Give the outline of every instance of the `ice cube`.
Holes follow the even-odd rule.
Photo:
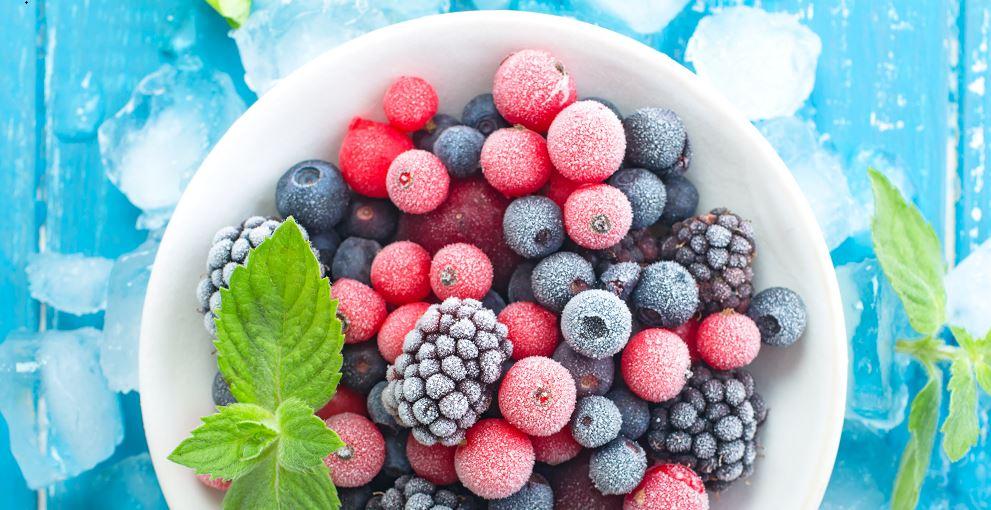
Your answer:
[[[689,2],[685,0],[572,0],[572,7],[585,21],[591,21],[609,28],[623,32],[631,31],[636,34],[652,34],[660,31],[676,16],[680,13]]]
[[[98,134],[101,155],[107,176],[143,214],[139,221],[139,227],[153,229],[160,227],[167,221],[185,186],[209,150],[235,119],[243,113],[245,106],[228,75],[205,68],[197,58],[188,55],[179,59],[175,65],[166,64],[140,81],[128,104],[100,126]]]
[[[874,510],[887,507],[894,477],[898,464],[890,455],[881,453],[897,451],[898,443],[893,444],[890,434],[869,429],[854,421],[846,420],[844,424],[839,450],[827,490],[819,510]]]
[[[899,190],[907,200],[914,201],[916,197],[916,190],[909,175],[897,157],[884,151],[868,148],[861,148],[851,159],[846,168],[846,174],[852,195],[857,202],[863,206],[868,215],[873,215],[874,210],[873,193],[867,169],[874,168],[886,176]]]
[[[425,15],[447,12],[450,8],[450,0],[430,0],[390,3],[393,7],[383,7],[383,3],[376,3],[365,0],[299,0],[291,2],[279,0],[266,0],[254,3],[252,13],[246,23],[231,33],[237,44],[246,73],[244,82],[260,96],[294,70],[320,54],[342,43],[367,32],[390,24]]]
[[[975,336],[984,337],[991,329],[991,301],[987,297],[988,290],[991,286],[991,238],[977,247],[960,263],[946,275],[945,284],[947,295],[947,305],[948,323],[963,328]]]
[[[824,146],[812,122],[793,117],[783,117],[759,123],[758,127],[781,157],[792,173],[811,205],[830,250],[836,249],[846,239],[869,228],[869,216],[851,194],[841,159],[831,150]]]
[[[48,491],[48,507],[63,510],[88,510],[94,508],[97,499],[101,510],[167,510],[167,506],[156,476],[148,453],[140,453],[115,461],[109,461],[78,477],[52,486]]]
[[[52,252],[44,252],[32,255],[26,268],[31,296],[59,310],[77,315],[93,313],[105,309],[107,297],[107,283],[113,261],[102,257],[87,257],[80,254],[64,254]]]
[[[756,120],[793,115],[803,104],[813,89],[817,62],[822,46],[820,38],[793,15],[785,13],[770,13],[758,8],[740,6],[723,9],[701,20],[687,44],[685,60],[693,64],[696,74],[710,83],[734,104],[749,119]]]
[[[35,334],[13,333],[0,346],[0,408],[9,428],[11,449],[29,486],[34,489],[74,476],[91,468],[110,456],[123,437],[122,412],[117,394],[108,388],[99,366],[100,331],[90,328],[66,331],[49,331]]]
[[[100,365],[111,389],[121,392],[129,392],[138,388],[138,345],[143,304],[151,269],[158,246],[158,239],[153,236],[133,251],[123,255],[116,260],[111,271],[104,325],[103,337],[100,347]]]

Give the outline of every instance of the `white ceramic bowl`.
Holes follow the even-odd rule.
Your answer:
[[[799,291],[808,306],[808,328],[801,342],[787,349],[764,348],[752,369],[771,411],[759,438],[763,446],[754,477],[711,499],[713,508],[754,509],[762,508],[817,509],[831,472],[840,435],[846,394],[847,354],[838,287],[823,238],[808,205],[786,167],[759,133],[711,88],[673,60],[637,42],[598,27],[558,17],[512,12],[477,12],[436,16],[390,26],[329,51],[289,76],[252,106],[218,143],[187,188],[164,235],[150,281],[144,310],[140,355],[140,388],[145,431],[160,484],[172,509],[218,508],[222,494],[202,486],[188,469],[167,461],[166,456],[198,424],[200,416],[214,412],[210,385],[216,369],[212,346],[197,309],[194,288],[205,271],[204,262],[214,231],[252,214],[274,214],[274,185],[286,168],[298,161],[317,157],[334,161],[349,119],[356,114],[381,119],[380,97],[390,81],[401,74],[421,75],[437,87],[443,112],[457,114],[470,97],[491,90],[491,78],[501,59],[511,51],[529,47],[547,49],[563,60],[578,83],[579,94],[607,97],[628,113],[641,106],[664,106],[678,111],[687,126],[695,154],[689,175],[700,191],[702,209],[725,205],[753,220],[758,233],[757,289],[780,284]]]

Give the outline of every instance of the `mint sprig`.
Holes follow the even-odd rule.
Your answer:
[[[209,5],[225,19],[232,28],[236,29],[246,22],[251,10],[251,0],[205,0]]]
[[[250,252],[246,265],[236,267],[231,277],[230,288],[221,291],[221,308],[216,319],[218,364],[238,403],[220,408],[175,449],[168,459],[194,469],[197,473],[234,481],[224,500],[224,508],[296,509],[339,508],[340,503],[323,458],[346,445],[313,411],[332,398],[341,376],[343,338],[328,280],[321,276],[318,261],[294,220],[290,217],[265,241]]]

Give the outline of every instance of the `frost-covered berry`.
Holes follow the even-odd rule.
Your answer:
[[[695,215],[700,197],[697,188],[684,176],[675,174],[667,177],[663,180],[666,191],[666,200],[663,213],[660,219],[662,223],[671,225]]]
[[[621,191],[630,200],[633,218],[631,228],[636,229],[649,227],[660,219],[665,209],[667,198],[665,185],[660,178],[650,171],[640,168],[626,168],[618,171],[609,178],[608,183]]]
[[[557,432],[548,436],[534,436],[530,438],[535,451],[535,457],[537,462],[541,462],[552,466],[556,466],[574,458],[583,451],[583,446],[576,442],[571,433],[570,427],[565,427]]]
[[[212,386],[212,394],[213,400],[216,406],[226,406],[237,402],[235,398],[232,394],[229,386],[222,374],[218,371],[214,378]]]
[[[346,344],[342,350],[343,362],[341,369],[341,384],[363,394],[367,394],[377,382],[384,380],[387,364],[378,351],[377,346],[372,342],[366,342],[359,344]]]
[[[341,243],[341,236],[334,230],[330,230],[315,234],[310,236],[310,242],[313,249],[316,250],[318,259],[323,267],[325,273],[329,272],[333,263],[333,259]]]
[[[404,152],[413,148],[413,144],[405,134],[391,126],[356,117],[352,120],[342,141],[338,156],[339,163],[343,177],[350,187],[357,193],[374,198],[386,198],[388,194],[386,186],[386,176],[390,165],[395,157]]]
[[[445,166],[452,177],[459,178],[466,178],[475,174],[480,167],[480,155],[486,137],[475,128],[467,126],[452,126],[441,134],[434,143],[433,152]]]
[[[210,488],[222,491],[226,491],[230,488],[232,481],[219,478],[213,478],[207,474],[199,474],[195,477],[205,485]]]
[[[487,499],[495,499],[508,497],[522,488],[530,477],[534,464],[534,454],[532,445],[528,437],[505,421],[500,419],[486,419],[480,421],[467,432],[464,442],[458,446],[455,455],[455,468],[459,479],[465,487],[480,497]]]
[[[622,497],[615,495],[604,495],[594,487],[590,480],[589,473],[589,467],[591,451],[586,451],[574,459],[549,472],[549,480],[554,491],[555,501],[555,508],[566,509],[611,510],[617,510],[622,507]]]
[[[282,217],[293,217],[308,230],[317,231],[328,231],[339,223],[346,213],[351,193],[339,169],[329,162],[318,160],[307,160],[294,165],[285,172],[279,180],[276,187],[276,207]]]
[[[480,160],[483,176],[493,187],[505,195],[511,197],[527,195],[537,191],[546,184],[554,170],[547,149],[546,142],[540,134],[522,127],[518,127],[504,128],[493,133],[486,139],[481,151]]]
[[[515,268],[510,278],[507,292],[510,303],[524,301],[536,301],[533,294],[531,281],[533,271],[536,265],[535,261],[524,261]]]
[[[699,293],[697,284],[687,269],[674,262],[664,261],[651,264],[642,271],[640,279],[632,298],[632,303],[639,320],[647,326],[675,327],[689,320],[695,313],[699,305]]]
[[[391,125],[403,131],[415,131],[424,127],[437,111],[439,101],[435,90],[427,81],[419,77],[401,76],[389,86],[383,98],[383,110]]]
[[[420,444],[411,434],[406,443],[406,453],[413,470],[418,476],[438,485],[449,485],[454,483],[458,480],[454,465],[454,459],[456,447],[437,444],[429,446]]]
[[[402,305],[391,312],[386,318],[379,329],[377,337],[378,348],[384,359],[389,363],[394,363],[396,358],[401,354],[405,337],[415,326],[417,321],[431,305],[425,302],[416,302]]]
[[[671,331],[678,335],[685,343],[688,349],[692,362],[700,360],[697,348],[697,332],[699,324],[698,320],[694,318],[678,326],[671,329]]]
[[[516,198],[507,208],[503,220],[503,228],[506,242],[511,248],[522,256],[528,258],[537,258],[544,257],[559,250],[564,242],[565,236],[563,219],[560,207],[549,198],[537,195]]]
[[[338,300],[337,316],[341,323],[341,331],[345,337],[345,342],[351,344],[363,342],[373,337],[379,329],[386,316],[386,303],[374,290],[363,283],[347,278],[343,278],[334,282],[331,288],[331,296]]]
[[[434,294],[440,299],[445,299],[452,296],[464,299],[468,298],[481,300],[490,289],[492,285],[493,275],[493,267],[491,262],[483,251],[473,245],[465,243],[456,243],[444,247],[436,252],[431,263],[430,274],[430,281]]]
[[[461,122],[467,126],[473,127],[486,136],[499,129],[511,126],[499,113],[496,107],[492,94],[481,94],[471,99],[464,107],[462,114]]]
[[[707,317],[700,323],[697,333],[697,346],[700,357],[709,365],[719,370],[728,370],[737,368],[747,365],[755,359],[761,346],[761,337],[759,329],[752,319],[744,315],[731,310],[727,310]]]
[[[574,80],[567,72],[563,63],[546,51],[531,49],[526,49],[514,53],[505,58],[500,65],[493,80],[493,94],[494,102],[500,114],[510,123],[523,125],[537,132],[546,132],[556,115],[563,109],[575,101],[577,94]]]
[[[615,295],[622,300],[628,300],[635,289],[640,277],[641,272],[641,268],[639,264],[634,262],[620,262],[622,263],[613,264],[600,274],[599,281],[601,288]]]
[[[618,408],[623,418],[620,433],[624,437],[635,440],[639,439],[647,430],[650,423],[650,411],[648,403],[635,395],[628,389],[620,385],[607,392],[605,396],[611,400]]]
[[[397,156],[390,165],[387,174],[386,183],[389,199],[402,211],[412,214],[424,214],[437,208],[447,197],[450,180],[450,176],[440,159],[430,152],[414,149],[405,152]]]
[[[615,114],[617,118],[622,119],[622,115],[618,107],[611,101],[601,97],[592,96],[581,99],[584,101],[594,101],[599,103],[605,106]]]
[[[641,482],[647,467],[647,460],[645,451],[637,442],[625,437],[619,437],[591,454],[589,468],[589,477],[597,489],[604,494],[626,494],[634,490]]]
[[[391,477],[397,477],[405,475],[409,475],[413,472],[406,454],[406,444],[409,431],[397,429],[388,429],[383,431],[386,450],[386,458],[381,472],[386,476]]]
[[[776,346],[789,346],[796,342],[801,336],[805,330],[807,314],[805,304],[799,295],[790,289],[779,287],[773,287],[761,291],[752,298],[747,314],[756,324],[761,333],[761,340],[764,344]]]
[[[565,227],[569,237],[580,246],[591,249],[605,249],[619,243],[629,231],[632,223],[632,209],[629,201],[623,193],[614,187],[603,184],[596,184],[577,189],[568,198],[563,209]]]
[[[556,171],[551,175],[544,193],[547,197],[554,201],[559,207],[563,208],[569,196],[577,189],[583,186],[583,184],[568,179],[564,177]]]
[[[626,141],[622,124],[615,114],[607,107],[599,102],[586,100],[573,103],[560,112],[554,119],[547,133],[548,152],[557,171],[566,178],[576,182],[585,183],[603,182],[619,169],[625,155]]]
[[[431,260],[430,254],[421,246],[415,243],[407,241],[400,241],[388,245],[375,256],[370,269],[370,279],[373,288],[390,304],[402,304],[419,301],[426,297],[430,294],[430,281],[429,277]]]
[[[508,327],[508,337],[513,344],[513,358],[519,360],[532,356],[550,356],[553,352],[558,343],[558,316],[536,303],[523,301],[512,303],[504,308],[498,315],[498,320]]]
[[[372,262],[378,253],[382,250],[382,246],[374,240],[357,237],[348,237],[342,241],[335,254],[330,268],[332,279],[336,280],[346,278],[358,281],[366,285],[370,284],[370,273]]]
[[[500,313],[504,310],[507,304],[503,296],[494,290],[489,290],[481,301],[483,306],[491,310],[498,315]]]
[[[571,299],[564,308],[561,315],[561,331],[565,341],[579,354],[592,358],[599,359],[611,356],[622,350],[629,338],[632,330],[632,315],[624,302],[612,293],[602,290],[595,289],[582,292]]]
[[[640,108],[624,119],[623,124],[626,136],[626,161],[628,165],[648,169],[663,177],[672,174],[680,174],[687,170],[691,155],[686,129],[680,117],[674,112],[668,109],[656,107]]]
[[[551,357],[567,369],[575,382],[578,397],[593,395],[605,395],[611,388],[614,380],[615,366],[612,356],[599,359],[588,358],[575,352],[568,343],[560,343]]]
[[[687,347],[678,336],[667,330],[656,328],[643,330],[632,337],[623,352],[621,360],[621,373],[628,388],[639,397],[650,402],[662,402],[679,394],[690,374],[690,359]]]
[[[456,117],[442,113],[436,115],[421,129],[412,134],[412,138],[415,148],[432,152],[436,139],[449,127],[455,126],[461,124]]]
[[[555,433],[566,426],[575,407],[576,397],[575,384],[568,370],[550,358],[538,356],[534,356],[520,360],[512,366],[504,376],[500,386],[498,396],[499,408],[505,420],[523,432],[531,436],[545,436]]]
[[[636,489],[625,497],[623,504],[623,510],[667,510],[675,508],[682,510],[709,510],[709,500],[703,483],[699,476],[688,467],[678,464],[658,464],[647,470],[641,483]]]
[[[331,471],[330,476],[337,487],[358,487],[368,483],[380,472],[385,460],[385,446],[383,436],[371,421],[360,415],[352,413],[343,413],[329,417],[325,421],[327,426],[336,432],[344,443],[341,448],[327,456],[324,461]]]
[[[523,487],[514,494],[506,498],[494,500],[489,502],[489,510],[554,510],[554,499],[553,492],[547,480],[541,475],[534,473]]]
[[[316,415],[323,419],[339,414],[346,413],[355,413],[366,417],[368,413],[366,406],[366,397],[360,393],[343,385],[339,385],[336,389],[333,397],[323,407],[316,411]]]
[[[588,448],[596,448],[604,445],[617,437],[621,428],[622,418],[616,405],[606,397],[595,395],[579,398],[571,422],[571,432],[577,442]]]
[[[385,407],[382,401],[382,395],[388,384],[384,379],[378,381],[369,392],[366,400],[366,404],[369,418],[377,425],[385,429],[397,431],[401,428]]]
[[[584,258],[577,254],[570,252],[559,252],[546,257],[536,265],[531,276],[532,291],[536,301],[546,308],[559,313],[572,297],[583,291],[594,287],[596,278],[592,265]]]
[[[386,242],[392,238],[396,229],[399,213],[398,209],[388,200],[370,198],[359,196],[353,196],[347,214],[340,224],[341,231],[347,236],[354,236]]]

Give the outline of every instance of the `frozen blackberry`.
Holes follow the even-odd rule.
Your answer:
[[[510,279],[508,287],[508,297],[510,303],[514,302],[525,301],[535,302],[536,300],[533,294],[532,287],[532,274],[537,262],[533,261],[522,261],[514,270]]]
[[[767,409],[761,397],[756,391],[753,377],[745,370],[716,371],[698,363],[692,369],[693,374],[677,397],[651,407],[652,419],[645,443],[655,460],[676,462],[692,468],[702,479],[710,490],[721,491],[736,480],[746,478],[753,472],[758,447],[756,435],[767,414]]]
[[[426,126],[412,134],[412,140],[415,147],[420,150],[433,151],[434,145],[438,137],[449,127],[461,124],[455,117],[444,114],[437,114],[429,121]]]
[[[699,306],[699,291],[698,286],[689,271],[675,262],[661,261],[645,267],[632,298],[632,305],[639,321],[648,326],[659,326],[670,328],[680,325],[692,318]]]
[[[462,121],[465,125],[473,127],[486,136],[499,129],[511,126],[499,113],[495,105],[492,94],[481,94],[470,100],[466,105],[462,113]]]
[[[609,391],[613,384],[615,373],[615,365],[613,357],[607,357],[600,359],[594,359],[583,356],[574,351],[567,343],[561,342],[551,357],[568,370],[575,382],[578,397],[593,395],[604,395]]]
[[[648,403],[635,395],[626,387],[617,385],[605,395],[617,406],[622,416],[622,424],[620,430],[621,435],[630,439],[637,440],[647,431],[650,421],[650,411]]]
[[[341,384],[366,395],[380,381],[384,379],[387,365],[378,350],[376,342],[366,342],[356,344],[346,344],[342,350],[343,362],[341,369]]]
[[[516,199],[507,207],[503,220],[504,235],[507,245],[523,257],[530,258],[537,258],[544,257],[559,250],[564,242],[565,234],[563,219],[560,207],[549,198],[537,195],[533,195]]]
[[[276,208],[282,217],[294,217],[298,223],[315,232],[320,232],[330,230],[339,223],[346,213],[351,196],[351,191],[338,168],[329,162],[318,160],[309,160],[298,163],[287,170],[279,180],[276,187]]]
[[[475,128],[468,126],[453,126],[444,130],[434,143],[433,152],[442,162],[452,177],[461,178],[467,178],[477,173],[480,168],[480,156],[485,136]]]
[[[492,311],[497,315],[505,308],[507,304],[501,295],[494,290],[490,290],[484,297],[482,300],[482,306]]]
[[[411,428],[414,439],[425,445],[440,443],[450,447],[464,440],[465,433],[489,407],[492,401],[493,386],[502,374],[502,364],[512,355],[512,343],[507,339],[508,329],[496,320],[496,315],[475,300],[451,297],[438,305],[432,305],[417,322],[416,326],[405,338],[403,352],[385,373],[389,384],[383,394],[383,403],[400,425]]]
[[[489,501],[489,510],[554,510],[554,495],[550,485],[544,477],[534,472],[525,485],[516,493],[508,497]]]
[[[598,264],[600,272],[605,269],[605,264],[613,264],[623,262],[634,262],[644,266],[660,260],[661,241],[654,236],[648,229],[637,229],[629,232],[620,242],[613,246],[602,250],[598,250],[590,254]]]
[[[331,274],[334,281],[343,278],[356,280],[367,285],[371,285],[370,276],[371,264],[377,254],[382,250],[382,246],[374,240],[357,237],[349,237],[342,242],[338,249],[331,266]]]
[[[596,488],[602,493],[608,495],[626,494],[632,492],[642,480],[647,468],[647,460],[645,450],[634,440],[620,436],[591,454],[589,466],[589,477]]]
[[[657,173],[661,178],[674,174],[685,173],[692,157],[686,129],[680,117],[672,110],[656,107],[640,108],[624,119],[623,124],[627,139],[626,162],[628,166],[644,168]]]
[[[383,433],[386,449],[386,457],[382,469],[382,473],[389,477],[394,478],[405,475],[411,475],[413,471],[407,456],[406,447],[408,436],[408,431],[404,430],[398,431],[386,431]]]
[[[622,192],[630,200],[633,216],[632,229],[639,229],[651,226],[661,218],[666,202],[666,190],[663,181],[650,171],[640,168],[625,168],[618,171],[609,178],[608,183]]]
[[[230,390],[230,388],[227,382],[219,371],[215,375],[212,386],[212,394],[213,400],[216,406],[225,406],[237,402]]]
[[[660,221],[665,224],[670,225],[694,215],[698,207],[699,195],[697,188],[684,176],[675,174],[667,177],[663,180],[666,190],[666,201]]]
[[[566,342],[579,354],[596,359],[609,357],[620,351],[629,339],[632,331],[632,316],[626,304],[615,295],[607,291],[595,289],[581,292],[572,298],[563,309],[560,321],[562,334]]]
[[[577,402],[571,422],[571,429],[574,439],[580,444],[588,448],[596,448],[604,445],[616,438],[621,428],[622,418],[616,405],[610,400],[602,396],[594,395],[581,398]]]
[[[599,281],[601,288],[615,295],[625,301],[630,297],[638,284],[641,272],[641,268],[638,264],[631,262],[624,262],[610,265],[599,277]]]
[[[621,119],[623,118],[621,113],[617,106],[612,102],[606,99],[599,97],[588,97],[582,99],[584,100],[595,101],[605,106],[611,110],[617,117]]]
[[[596,277],[592,265],[580,255],[570,252],[559,252],[546,257],[537,264],[533,271],[531,279],[532,291],[537,302],[546,308],[556,312],[561,312],[569,300],[579,293],[594,287]]]
[[[389,242],[393,237],[395,233],[399,216],[399,211],[388,199],[376,199],[355,195],[352,200],[347,214],[341,224],[340,229],[345,236],[371,239],[380,242]]]
[[[452,488],[439,488],[425,479],[405,474],[397,479],[392,487],[380,494],[374,496],[367,504],[366,510],[480,510],[481,504],[477,498],[458,487]]]
[[[320,262],[324,267],[325,272],[329,270],[332,265],[334,257],[341,242],[340,236],[333,230],[329,230],[311,236],[310,240],[311,244],[316,251]]]
[[[750,221],[746,220],[724,208],[717,208],[706,214],[692,217],[675,224],[669,237],[665,239],[662,248],[662,257],[667,260],[674,260],[686,268],[697,281],[701,310],[705,315],[730,308],[744,314],[749,306],[753,290],[753,260],[755,253],[754,231]]]
[[[367,412],[371,420],[381,428],[395,431],[401,429],[393,416],[387,410],[382,400],[382,394],[388,386],[388,381],[381,380],[373,386],[368,395],[366,403]]]
[[[796,342],[801,336],[805,330],[807,315],[805,304],[799,295],[790,289],[779,287],[772,287],[757,293],[752,299],[747,315],[756,323],[761,335],[761,341],[766,344],[776,346],[788,346]]]

